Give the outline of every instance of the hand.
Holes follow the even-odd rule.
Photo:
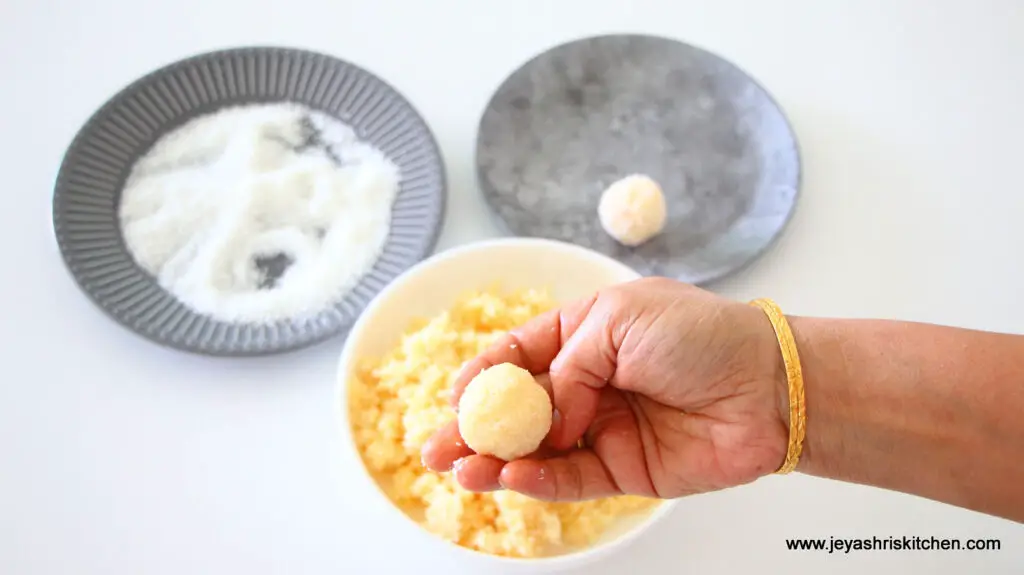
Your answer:
[[[669,498],[726,488],[750,482],[779,468],[785,457],[788,434],[788,401],[782,358],[771,324],[761,310],[676,281],[651,278],[608,288],[585,300],[548,313],[505,336],[464,368],[453,389],[453,405],[474,375],[492,365],[509,361],[531,371],[551,390],[555,412],[551,431],[538,453],[510,463],[472,452],[462,441],[455,421],[436,433],[423,448],[423,463],[436,471],[453,470],[457,481],[467,490],[486,491],[506,488],[543,500],[573,501],[624,494]]]

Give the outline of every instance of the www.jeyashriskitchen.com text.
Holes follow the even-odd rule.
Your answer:
[[[830,554],[866,551],[997,551],[1001,549],[1001,541],[997,539],[966,539],[908,536],[891,537],[849,538],[786,539],[787,550],[826,552]]]

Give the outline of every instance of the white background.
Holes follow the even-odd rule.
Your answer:
[[[346,497],[347,470],[338,458],[331,399],[339,341],[283,357],[238,361],[194,357],[158,348],[112,323],[81,295],[62,267],[48,218],[53,181],[63,151],[84,119],[116,91],[146,71],[196,52],[246,44],[290,45],[323,51],[364,65],[389,81],[414,102],[440,138],[450,176],[450,209],[440,248],[495,235],[476,188],[471,164],[476,123],[489,94],[514,67],[549,46],[584,35],[625,30],[674,36],[721,53],[762,80],[787,110],[801,142],[805,164],[804,194],[792,225],[776,247],[751,268],[714,288],[736,298],[773,295],[790,313],[918,319],[996,330],[1024,332],[1024,203],[1021,178],[1024,122],[1024,5],[1014,0],[627,0],[405,0],[3,0],[0,6],[0,242],[6,247],[0,285],[0,574],[321,574],[351,572],[460,571],[423,547],[390,538],[384,520]],[[635,546],[587,573],[864,573],[1019,573],[1024,563],[1024,527],[912,497],[794,475],[685,501],[676,514]],[[1003,538],[1002,552],[872,552],[840,556],[785,550],[784,537],[905,535]]]

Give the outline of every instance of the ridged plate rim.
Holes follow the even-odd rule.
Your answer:
[[[445,163],[436,136],[415,106],[390,83],[361,66],[338,57],[305,49],[261,44],[203,52],[166,64],[132,81],[104,102],[79,128],[63,156],[54,185],[52,203],[52,226],[64,266],[78,288],[93,304],[122,327],[161,346],[199,355],[229,357],[261,356],[289,352],[322,343],[346,332],[375,295],[405,270],[429,256],[436,247],[446,219],[448,184]],[[203,94],[226,91],[173,116],[170,121],[156,128],[123,164],[113,204],[118,263],[128,262],[130,269],[126,276],[147,284],[139,290],[153,289],[168,308],[148,313],[153,316],[179,315],[184,306],[158,285],[157,280],[140,268],[126,248],[117,218],[117,201],[127,170],[162,134],[188,120],[218,108],[247,103],[293,102],[318,107],[294,96],[302,91],[340,110],[354,95],[362,113],[377,112],[368,119],[376,122],[382,117],[401,126],[404,136],[390,140],[415,142],[413,164],[418,168],[416,179],[425,178],[424,191],[414,197],[426,199],[412,205],[421,210],[415,246],[406,250],[398,264],[378,258],[371,272],[362,278],[341,300],[309,320],[297,323],[285,319],[266,326],[251,324],[226,324],[185,309],[186,324],[172,333],[161,332],[155,325],[116,308],[110,294],[101,294],[94,277],[88,281],[80,267],[84,258],[75,255],[65,207],[72,198],[71,179],[82,160],[82,152],[113,114],[144,90],[164,82],[166,88],[174,74],[214,63],[231,75],[232,87],[238,78],[232,60],[261,57],[289,61],[288,73],[294,63],[297,70],[288,78],[276,77],[274,91],[237,90],[227,93],[227,77],[217,86],[207,85]],[[394,220],[382,255],[396,247]],[[190,337],[187,331],[198,320],[213,325]],[[404,163],[395,160],[404,170],[396,207],[408,185]],[[365,107],[372,99],[371,94],[389,105]],[[347,88],[347,92],[331,95],[330,87]],[[288,80],[305,79],[303,86],[288,85]],[[359,131],[361,122],[341,118]],[[185,90],[179,85],[171,85],[178,98]],[[228,332],[239,335],[230,342],[225,336]],[[259,332],[265,337],[252,337]]]

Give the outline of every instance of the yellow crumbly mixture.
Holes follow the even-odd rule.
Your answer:
[[[350,416],[357,445],[365,464],[390,499],[409,516],[431,532],[461,546],[491,554],[515,557],[537,557],[554,555],[591,544],[611,527],[620,516],[645,512],[657,505],[657,500],[627,496],[577,503],[546,503],[507,491],[479,494],[463,490],[450,474],[438,474],[423,467],[420,456],[421,445],[437,430],[456,416],[448,401],[449,390],[462,365],[480,353],[499,336],[551,308],[555,304],[544,292],[532,290],[508,295],[495,291],[469,294],[452,309],[416,325],[402,337],[399,346],[383,357],[366,360],[350,384]]]

